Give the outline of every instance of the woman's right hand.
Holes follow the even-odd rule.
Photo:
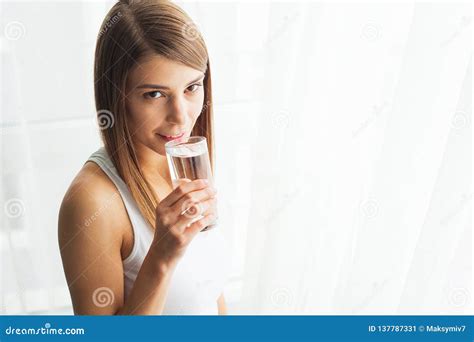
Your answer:
[[[194,237],[198,233],[207,226],[214,222],[217,217],[216,204],[216,190],[210,185],[208,185],[206,180],[200,179],[196,180],[183,182],[177,187],[165,198],[159,203],[156,209],[156,226],[154,238],[150,248],[159,266],[166,269],[173,268],[184,253],[188,245]],[[198,220],[195,219],[202,215],[203,217]]]

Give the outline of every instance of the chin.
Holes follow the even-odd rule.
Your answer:
[[[162,156],[166,156],[166,152],[165,149],[164,144],[158,143],[155,141],[145,144],[144,144],[148,149]]]
[[[153,149],[154,151],[160,155],[165,156],[166,156],[166,153],[164,145],[160,146],[159,146]]]

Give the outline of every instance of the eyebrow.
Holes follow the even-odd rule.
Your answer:
[[[169,87],[163,85],[153,84],[143,84],[137,87],[138,88],[145,88],[162,89],[169,89]],[[206,75],[202,75],[197,78],[193,80],[186,85],[186,87],[204,78],[205,76]]]

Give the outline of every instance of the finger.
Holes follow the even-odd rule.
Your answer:
[[[210,199],[215,198],[216,194],[212,188],[208,187],[203,189],[190,192],[184,196],[178,201],[170,208],[172,212],[176,215],[180,214],[188,208],[193,207],[196,203],[200,203],[206,201]]]
[[[183,212],[178,214],[178,219],[174,225],[178,231],[184,231],[186,227],[200,216],[205,216],[209,214],[216,214],[217,212],[216,201],[215,197],[206,201],[198,203],[194,203],[191,207],[187,208]]]
[[[188,182],[183,180],[171,193],[160,202],[160,205],[167,207],[172,206],[176,202],[183,196],[187,194],[188,192],[197,190],[202,189],[208,186],[206,180],[200,179]]]
[[[190,226],[186,228],[184,234],[190,239],[192,239],[196,234],[200,232],[205,228],[209,226],[215,222],[216,218],[217,217],[213,214],[208,214],[210,215],[205,216],[199,220],[198,220],[190,225]]]
[[[187,178],[180,178],[182,179],[173,180],[173,187],[174,189],[180,185],[186,183],[191,182],[193,181]]]

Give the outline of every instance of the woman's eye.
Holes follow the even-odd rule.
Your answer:
[[[202,84],[194,84],[190,86],[186,89],[191,92],[195,92],[198,88],[202,86]]]
[[[159,98],[163,96],[161,92],[157,91],[153,91],[151,92],[145,93],[145,97],[155,99]]]

